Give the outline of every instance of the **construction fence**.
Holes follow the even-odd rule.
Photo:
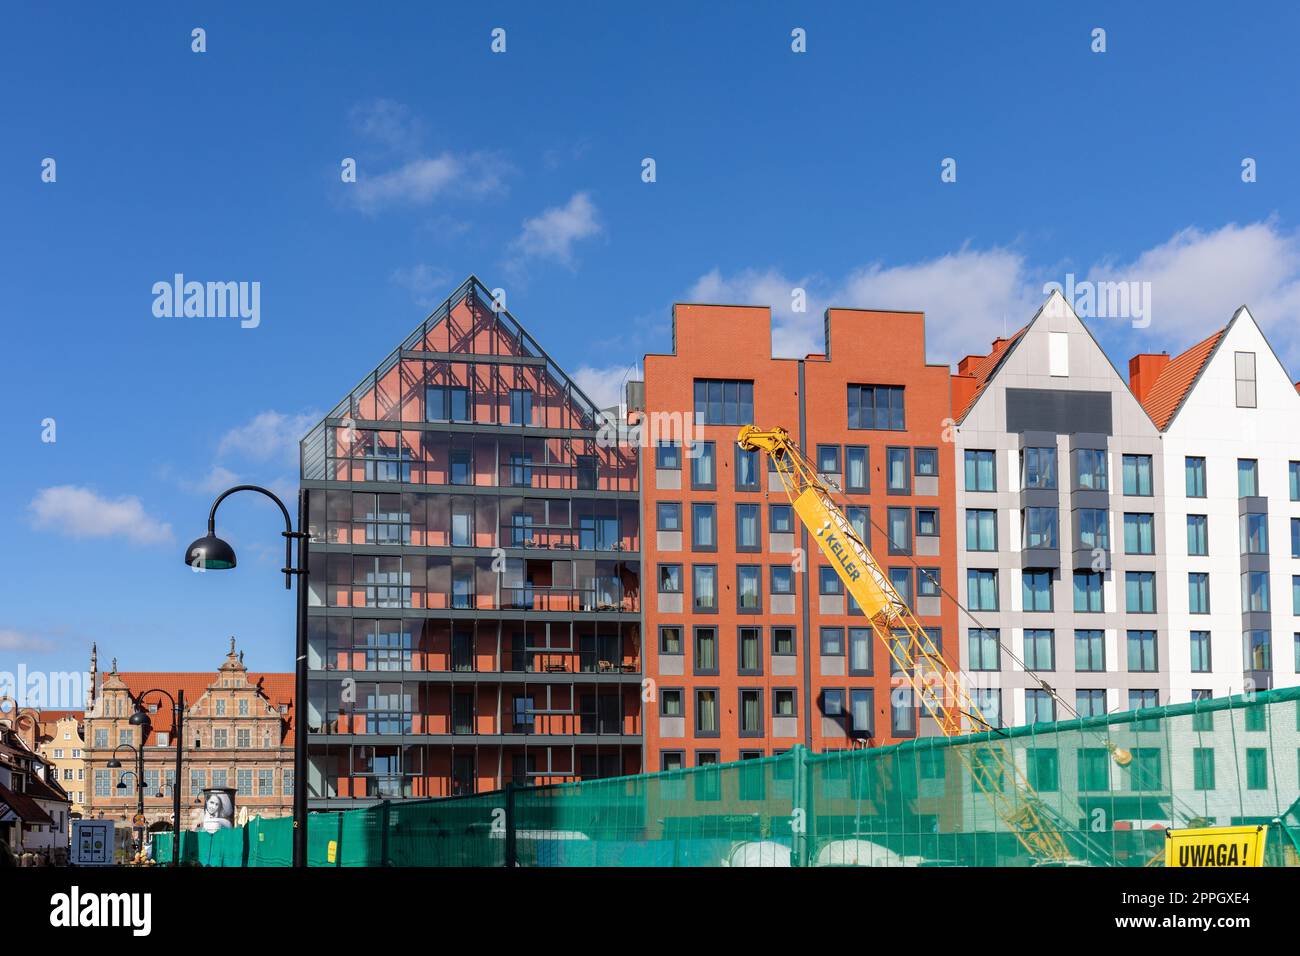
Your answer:
[[[523,866],[901,866],[1160,865],[1166,828],[1267,824],[1265,866],[1300,866],[1300,687],[1061,722],[1037,724],[956,738],[923,737],[893,746],[813,754],[799,746],[780,755],[728,764],[538,787],[517,787],[464,797],[382,803],[363,809],[309,815],[309,865],[476,867]],[[291,862],[292,820],[255,818],[246,826],[214,833],[182,833],[181,861],[206,866],[288,866]],[[156,861],[171,862],[171,834],[157,834],[152,849]]]

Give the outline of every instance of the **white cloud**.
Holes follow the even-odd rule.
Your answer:
[[[258,413],[252,420],[225,433],[218,444],[217,457],[238,456],[251,461],[292,464],[298,461],[298,442],[323,416],[316,412],[287,415],[273,410]]]
[[[1123,280],[1151,283],[1150,325],[1139,344],[1149,352],[1157,345],[1178,352],[1226,324],[1238,307],[1246,304],[1280,355],[1294,373],[1300,356],[1300,339],[1295,318],[1300,311],[1300,241],[1295,233],[1285,233],[1272,221],[1242,225],[1230,224],[1209,232],[1192,227],[1177,232],[1169,240],[1141,253],[1130,263],[1100,262],[1087,274],[1090,281]]]
[[[450,274],[426,264],[418,264],[410,267],[394,269],[389,280],[407,291],[415,302],[425,308],[431,308],[443,300],[449,292]]]
[[[172,540],[171,526],[148,515],[139,499],[131,495],[109,500],[87,487],[63,485],[41,489],[28,506],[36,528],[50,530],[76,538],[107,537],[122,537],[139,544],[163,543]]]
[[[955,361],[966,353],[987,351],[990,337],[1001,333],[1004,317],[1015,329],[1028,320],[1041,298],[1028,284],[1023,256],[1000,247],[985,251],[965,248],[934,259],[894,266],[873,263],[859,268],[835,282],[819,276],[789,277],[776,270],[745,270],[725,278],[716,268],[698,279],[689,291],[689,301],[745,305],[767,305],[773,308],[773,355],[797,358],[824,349],[823,313],[827,307],[922,311],[927,315],[927,343],[932,361]],[[806,311],[794,313],[792,293],[798,287],[806,292]]]
[[[794,277],[774,269],[746,269],[724,276],[717,268],[700,277],[688,291],[686,301],[770,306],[773,310],[773,354],[799,357],[823,349],[823,311],[828,307],[925,311],[929,360],[954,363],[966,354],[987,354],[991,339],[1024,326],[1045,300],[1044,284],[1066,280],[1063,272],[1030,265],[1020,252],[1002,247],[979,250],[967,246],[936,258],[894,265],[870,263],[834,280],[818,275]],[[1084,318],[1120,369],[1132,352],[1165,348],[1177,353],[1228,322],[1238,306],[1247,304],[1294,377],[1300,360],[1300,237],[1269,221],[1244,225],[1230,224],[1209,232],[1189,227],[1127,261],[1104,260],[1080,271],[1075,280],[1151,282],[1151,328],[1133,329],[1130,319]],[[796,286],[807,290],[807,310],[798,314],[791,311],[791,293]]]
[[[598,409],[602,409],[623,405],[625,401],[625,386],[627,381],[641,379],[641,373],[638,365],[611,366],[599,368],[584,365],[573,372],[571,376],[580,389],[594,402]]]
[[[548,208],[538,215],[524,221],[521,233],[512,245],[513,250],[525,259],[539,259],[555,261],[571,267],[573,263],[573,246],[577,241],[599,235],[602,231],[597,209],[587,192],[577,192],[565,205]]]
[[[350,119],[357,132],[367,139],[388,150],[400,153],[409,152],[416,148],[425,135],[424,124],[412,116],[408,107],[396,101],[381,98],[355,107],[350,111]]]
[[[21,651],[36,652],[42,652],[52,650],[55,644],[47,639],[28,634],[11,629],[0,629],[0,651],[15,652]]]

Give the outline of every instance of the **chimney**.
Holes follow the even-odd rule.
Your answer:
[[[1129,388],[1140,403],[1144,402],[1150,391],[1171,359],[1167,352],[1156,354],[1139,354],[1132,357],[1129,363]]]
[[[954,416],[959,415],[966,409],[979,386],[974,375],[968,374],[950,375],[951,389],[951,406]]]
[[[972,354],[966,356],[959,361],[957,368],[957,374],[963,376],[972,375],[974,371],[974,367],[975,363],[983,360],[986,356]]]

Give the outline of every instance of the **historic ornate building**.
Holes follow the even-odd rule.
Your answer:
[[[200,811],[201,791],[210,786],[235,788],[239,816],[288,816],[292,810],[293,774],[293,675],[249,672],[232,637],[229,652],[216,673],[118,672],[116,659],[110,671],[97,674],[84,722],[85,788],[84,815],[129,821],[136,810],[137,747],[144,746],[144,812],[151,829],[168,829],[172,823],[175,747],[172,705],[162,694],[151,693],[144,700],[151,721],[142,738],[141,728],[129,724],[136,696],[155,687],[175,696],[180,689],[185,693],[185,711],[181,792],[184,827],[193,827]],[[121,767],[107,766],[115,755]]]

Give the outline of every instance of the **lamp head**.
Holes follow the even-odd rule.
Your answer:
[[[207,535],[192,542],[185,552],[185,564],[197,570],[224,570],[236,567],[236,555],[230,544],[210,531]]]

